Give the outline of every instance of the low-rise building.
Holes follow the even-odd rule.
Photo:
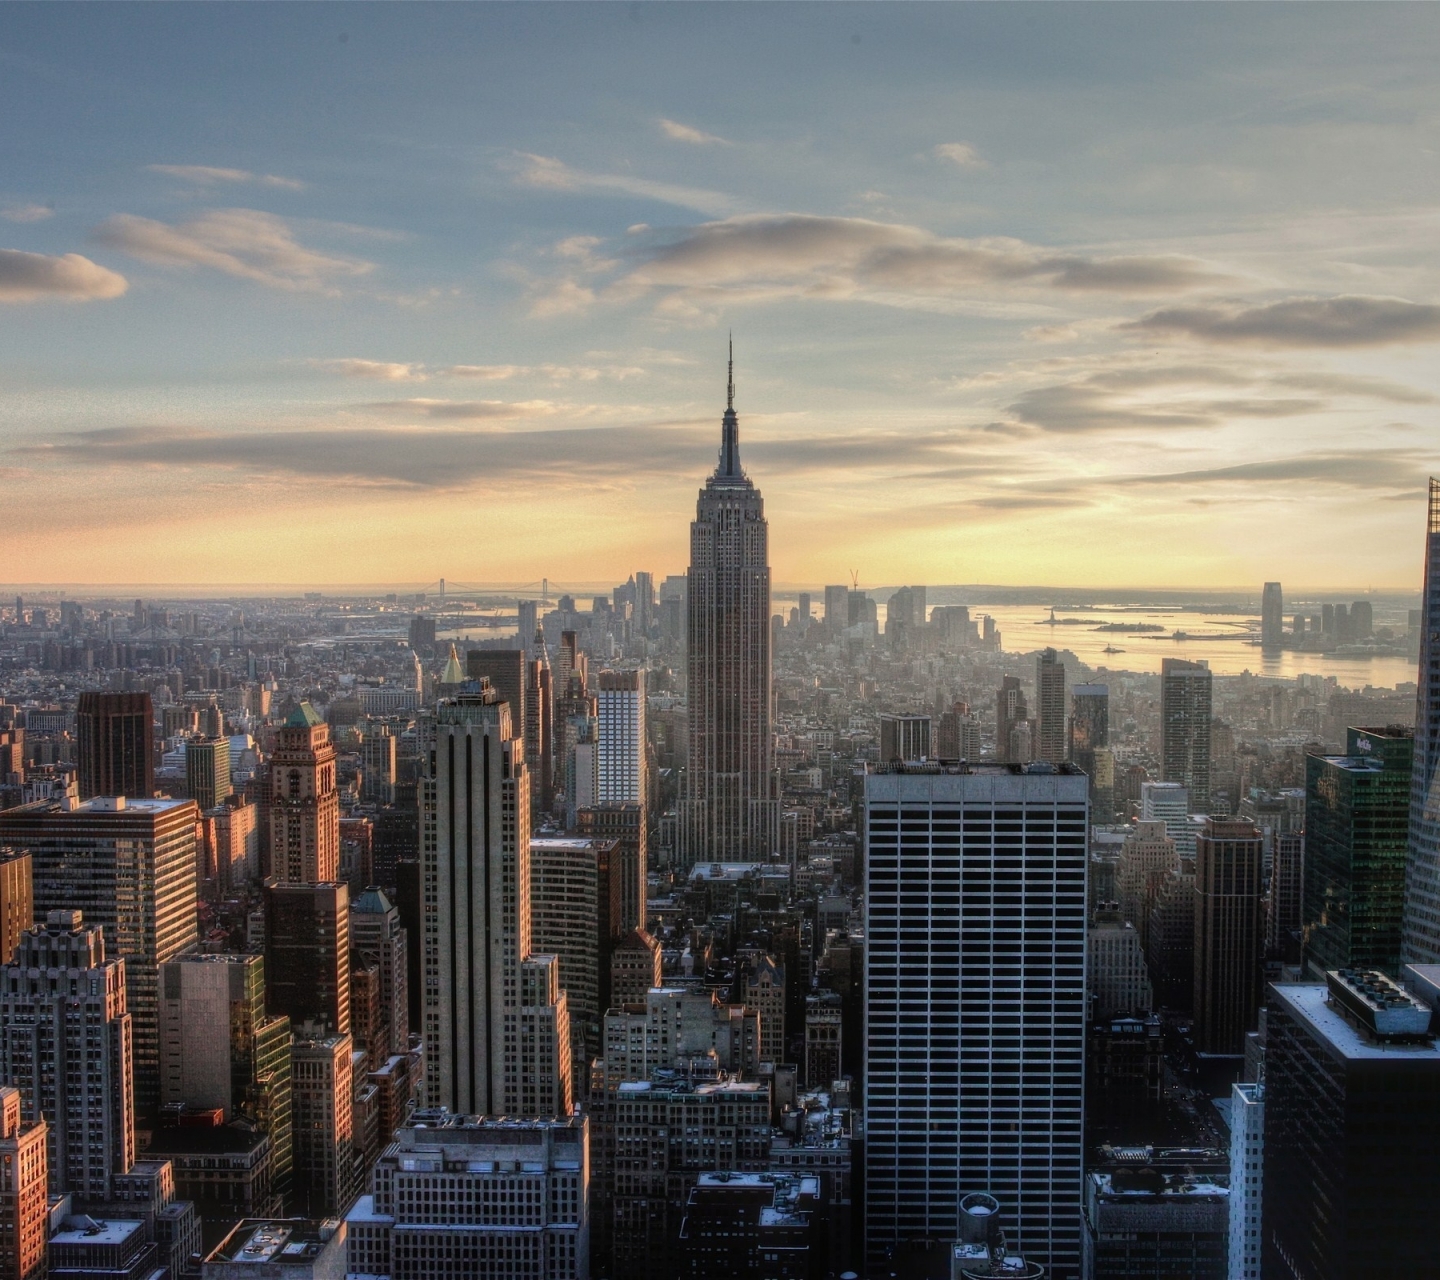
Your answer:
[[[372,1194],[361,1197],[348,1216],[348,1273],[402,1280],[452,1278],[583,1280],[589,1276],[589,1124],[584,1117],[520,1120],[453,1115],[441,1110],[416,1112],[412,1123],[400,1129],[374,1168]]]
[[[274,1219],[242,1220],[204,1260],[201,1280],[345,1280],[347,1255],[345,1222],[340,1220]]]

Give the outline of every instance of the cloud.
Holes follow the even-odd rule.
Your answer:
[[[579,314],[587,310],[594,304],[596,297],[594,290],[571,280],[563,279],[545,286],[533,296],[529,313],[533,318],[546,318],[558,316]]]
[[[565,365],[555,364],[523,365],[511,364],[479,365],[467,364],[431,366],[421,362],[384,361],[362,358],[313,358],[305,362],[313,369],[350,378],[396,382],[451,378],[486,382],[511,380],[519,378],[536,378],[559,382],[593,382],[601,380],[621,381],[646,375],[643,367],[620,365]]]
[[[377,412],[407,411],[433,419],[466,420],[531,418],[551,415],[558,411],[559,406],[550,401],[538,400],[515,402],[494,400],[462,401],[428,398],[413,398],[405,400],[373,402],[364,406],[369,410]]]
[[[145,167],[149,171],[159,173],[178,178],[202,186],[211,186],[221,183],[252,184],[291,190],[304,190],[306,184],[299,180],[271,174],[259,174],[245,170],[212,166],[151,164]]]
[[[1325,298],[1300,298],[1243,309],[1224,309],[1216,307],[1169,308],[1156,311],[1118,327],[1147,336],[1182,336],[1213,343],[1289,348],[1317,347],[1352,348],[1440,339],[1440,307],[1396,298],[1350,295]]]
[[[1100,258],[1064,253],[1009,238],[969,239],[942,237],[920,228],[862,218],[785,214],[739,215],[703,224],[656,248],[619,283],[620,290],[727,290],[767,296],[866,297],[883,301],[886,295],[951,296],[999,286],[1028,285],[1076,291],[1173,292],[1214,282],[1218,275],[1198,260],[1173,254]]]
[[[659,118],[658,124],[663,134],[669,139],[693,145],[707,146],[714,145],[729,147],[735,145],[724,138],[691,127],[667,118]]]
[[[515,179],[522,185],[552,191],[625,195],[638,197],[693,210],[712,216],[723,215],[734,210],[736,204],[730,197],[708,190],[681,186],[622,175],[590,173],[575,169],[554,158],[521,152],[517,158],[523,163]]]
[[[980,155],[976,148],[966,141],[938,144],[933,150],[936,157],[947,161],[961,168],[977,168],[986,167],[986,162]]]
[[[54,209],[49,206],[37,204],[27,204],[23,205],[10,206],[0,210],[0,217],[10,222],[26,224],[40,222],[48,219],[54,215]]]
[[[651,484],[663,477],[695,479],[715,465],[719,431],[712,422],[679,421],[582,426],[572,421],[590,409],[544,402],[460,402],[414,399],[365,406],[383,413],[416,413],[436,423],[489,422],[491,426],[384,426],[375,428],[232,431],[160,427],[127,427],[63,433],[11,450],[11,456],[82,467],[215,468],[274,476],[360,481],[403,488],[465,489],[505,483],[586,484],[598,480]],[[745,439],[741,454],[775,483],[787,476],[860,473],[942,475],[973,480],[994,474],[1015,474],[1014,462],[968,456],[969,431],[955,429],[914,433],[882,431]],[[564,414],[572,420],[532,429],[508,424]]]
[[[37,301],[42,299],[85,300],[116,298],[126,292],[129,284],[124,277],[78,254],[54,256],[0,248],[0,303]]]
[[[410,363],[387,362],[355,358],[313,359],[308,362],[312,367],[348,377],[386,381],[421,381],[427,376],[422,365]]]
[[[283,219],[261,211],[237,208],[210,211],[178,226],[127,214],[113,216],[97,229],[96,239],[146,262],[162,266],[203,267],[275,288],[334,292],[332,280],[363,275],[373,270],[373,262],[324,254],[299,244]]]
[[[1352,375],[1279,371],[1241,364],[1223,366],[1200,363],[1130,364],[1095,370],[1069,380],[1025,390],[1006,408],[1012,422],[993,424],[999,430],[1017,426],[1059,433],[1080,433],[1138,429],[1160,431],[1190,428],[1211,429],[1238,420],[1258,420],[1297,417],[1330,409],[1334,397],[1360,398],[1406,404],[1434,403],[1435,396],[1382,379]],[[1039,369],[1072,367],[1067,360],[1039,362]],[[966,386],[986,386],[986,375],[966,380]],[[989,381],[1006,381],[1002,375],[993,375]]]
[[[1427,475],[1426,458],[1404,450],[1345,450],[1252,462],[1217,468],[1206,468],[1153,475],[1139,475],[1117,478],[1109,482],[1132,486],[1183,486],[1222,483],[1252,483],[1268,485],[1290,482],[1321,483],[1366,490],[1422,489]]]

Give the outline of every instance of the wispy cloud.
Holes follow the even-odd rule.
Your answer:
[[[1348,295],[1324,298],[1300,298],[1245,308],[1195,307],[1161,309],[1119,328],[1149,337],[1162,336],[1188,337],[1204,342],[1280,348],[1355,348],[1440,339],[1440,307],[1396,298]]]
[[[1425,483],[1428,468],[1435,460],[1409,450],[1335,450],[1331,451],[1210,468],[1146,475],[1134,475],[1115,478],[1111,483],[1135,486],[1184,486],[1253,483],[1269,486],[1287,482],[1321,483],[1362,490],[1419,490]]]
[[[59,256],[0,249],[0,303],[22,303],[48,299],[77,301],[115,298],[125,293],[129,284],[123,276],[100,265],[81,255],[72,253]]]
[[[9,206],[0,210],[0,217],[8,221],[22,224],[35,223],[46,220],[54,215],[54,209],[50,206],[34,203]]]
[[[221,183],[248,184],[291,190],[303,190],[307,184],[297,179],[233,168],[198,165],[151,164],[145,167],[149,171],[174,177],[199,186],[210,187]]]
[[[422,381],[427,376],[422,365],[410,363],[388,362],[357,358],[339,358],[335,359],[313,359],[308,362],[313,368],[347,377],[385,381]]]
[[[699,146],[712,146],[717,145],[727,147],[734,146],[731,142],[717,135],[711,134],[673,120],[661,117],[657,122],[662,133],[671,140]]]
[[[986,162],[973,145],[967,142],[950,142],[936,145],[933,150],[936,157],[964,169],[986,167]]]
[[[1059,251],[1009,238],[968,239],[938,236],[922,228],[861,218],[787,214],[739,215],[699,225],[658,246],[619,283],[623,290],[712,290],[837,299],[861,296],[876,300],[899,296],[955,296],[998,287],[1030,286],[1068,291],[1130,293],[1175,292],[1213,284],[1220,276],[1202,261],[1179,255],[1130,255],[1103,257]]]
[[[648,180],[627,175],[591,173],[573,168],[555,158],[526,153],[519,153],[520,166],[516,179],[521,185],[553,191],[634,196],[697,211],[710,216],[720,216],[734,211],[737,202],[725,195],[714,191]]]
[[[126,214],[116,215],[96,229],[97,240],[155,265],[190,268],[203,267],[279,289],[333,291],[335,280],[363,276],[375,268],[372,262],[322,253],[300,244],[285,221],[274,214],[242,208],[211,210],[190,221],[175,225]]]

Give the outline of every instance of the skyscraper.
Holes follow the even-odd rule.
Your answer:
[[[427,1102],[461,1114],[521,1115],[523,1039],[535,1040],[539,1021],[556,1027],[551,1047],[558,1056],[563,1029],[564,1057],[549,1074],[564,1075],[569,1097],[568,1006],[562,993],[542,1010],[525,1005],[526,999],[549,999],[549,984],[521,971],[531,959],[531,884],[528,775],[522,741],[508,704],[485,683],[438,704],[422,791],[421,867],[424,899],[423,996]]]
[[[48,1121],[50,1166],[54,1191],[102,1202],[112,1198],[112,1178],[129,1172],[135,1156],[131,1022],[126,1006],[125,961],[106,958],[102,930],[85,925],[80,911],[49,911],[45,925],[25,934],[14,962],[0,969],[0,1079],[19,1088],[27,1121]]]
[[[1251,823],[1211,820],[1198,838],[1195,868],[1194,989],[1195,1043],[1201,1054],[1236,1055],[1243,1053],[1245,1034],[1254,1028],[1262,994],[1264,945],[1263,890],[1263,835]]]
[[[1114,807],[1114,773],[1113,758],[1109,753],[1109,693],[1107,684],[1093,684],[1072,685],[1069,742],[1069,759],[1090,778],[1092,820],[1098,823],[1112,820]]]
[[[1262,646],[1267,649],[1278,649],[1283,645],[1284,623],[1283,596],[1280,582],[1266,582],[1263,589],[1261,623],[1261,634]]]
[[[769,857],[778,845],[778,817],[771,732],[772,698],[770,635],[771,593],[767,526],[761,494],[740,466],[732,357],[718,464],[698,497],[696,518],[691,527],[688,587],[687,666],[689,743],[682,844],[683,862]]]
[[[193,739],[186,744],[185,753],[186,787],[188,795],[195,801],[202,814],[218,806],[233,793],[229,740],[226,736],[201,739]]]
[[[577,804],[577,826],[589,836],[618,841],[618,861],[623,929],[646,926],[650,808],[645,673],[639,669],[601,672],[597,678],[594,771],[594,804],[582,810]],[[577,744],[576,797],[584,789],[580,774],[583,752]]]
[[[997,727],[995,757],[998,761],[1026,763],[1031,759],[1031,740],[1028,708],[1018,676],[1004,676],[997,697],[996,723]]]
[[[287,884],[317,884],[337,880],[339,873],[339,808],[334,747],[330,740],[329,727],[308,702],[302,702],[290,713],[277,735],[276,747],[270,761],[270,875]]]
[[[1419,655],[1417,707],[1410,812],[1403,950],[1407,963],[1440,963],[1440,480],[1430,478]]]
[[[1019,774],[998,766],[882,765],[865,779],[866,955],[866,1237],[873,1264],[912,1240],[956,1239],[958,1203],[967,1190],[985,1186],[1016,1211],[1015,1242],[1056,1278],[1079,1274],[1085,993],[1087,780],[1070,766],[1034,765]]]
[[[1037,717],[1035,748],[1035,758],[1056,765],[1068,759],[1066,725],[1065,668],[1056,650],[1047,647],[1037,655],[1036,672],[1036,705]]]
[[[1339,756],[1306,755],[1305,859],[1301,916],[1303,960],[1314,978],[1321,979],[1327,970],[1347,968],[1378,969],[1391,974],[1399,973],[1414,740],[1413,730],[1398,726],[1388,729],[1348,729],[1346,754]]]
[[[273,1016],[286,1015],[297,1030],[307,1022],[332,1033],[347,1033],[350,1029],[350,956],[348,887],[342,882],[314,885],[281,883],[271,879],[265,883],[265,966],[267,1011]]]
[[[401,924],[399,912],[380,888],[371,886],[350,903],[350,944],[353,953],[373,962],[378,966],[380,982],[380,1024],[378,1041],[369,1045],[373,1070],[391,1056],[407,1053],[409,1049],[409,1025],[407,991],[407,931]]]
[[[0,848],[0,964],[10,964],[24,933],[34,926],[32,859],[28,851]]]
[[[880,759],[885,762],[899,761],[908,762],[926,759],[931,756],[931,720],[930,716],[882,714],[880,718]],[[963,758],[957,754],[949,759]]]
[[[161,970],[160,1020],[162,1047],[162,1102],[195,1110],[222,1110],[226,1122],[244,1117],[270,1137],[273,1185],[277,1194],[289,1194],[292,1169],[292,1026],[288,1017],[266,1012],[266,960],[259,954],[188,954],[172,961]]]
[[[843,585],[827,585],[824,589],[824,620],[832,631],[832,638],[838,638],[848,624],[848,599],[849,589]]]
[[[601,1053],[601,1020],[611,1001],[610,963],[613,943],[622,933],[618,841],[573,837],[535,837],[531,842],[532,942],[539,952],[554,954],[560,957],[560,979],[567,996],[576,1095],[583,1097],[588,1091],[589,1062]]]
[[[85,924],[103,929],[107,955],[126,960],[127,1004],[132,1020],[135,1107],[142,1116],[153,1117],[159,1105],[158,967],[193,947],[197,938],[196,857],[197,808],[192,800],[97,797],[68,809],[63,802],[41,801],[0,812],[0,842],[31,849],[36,918],[53,910],[81,910]]]
[[[146,799],[154,793],[154,737],[152,704],[149,693],[82,692],[79,699],[76,718],[78,777],[81,798],[122,795]]]
[[[20,1091],[7,1085],[0,1088],[0,1280],[33,1280],[45,1274],[48,1215],[46,1125],[45,1120],[23,1121]]]
[[[1267,992],[1263,1182],[1263,1276],[1358,1280],[1434,1273],[1434,1206],[1440,1194],[1440,1160],[1436,1160],[1436,1136],[1440,1131],[1440,1052],[1431,1033],[1432,1009],[1377,972],[1329,973],[1325,985],[1272,983]]]
[[[1203,663],[1171,658],[1162,659],[1161,689],[1162,750],[1161,754],[1162,780],[1180,783],[1188,789],[1190,806],[1194,812],[1207,812],[1210,798],[1210,766],[1212,691],[1211,671]]]

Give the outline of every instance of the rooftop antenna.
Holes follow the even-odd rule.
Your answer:
[[[729,353],[727,387],[727,409],[733,410],[734,404],[733,354],[733,331],[730,331],[729,340]]]

